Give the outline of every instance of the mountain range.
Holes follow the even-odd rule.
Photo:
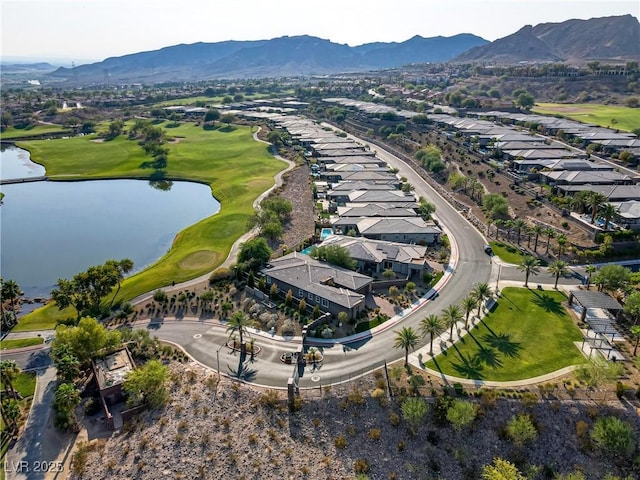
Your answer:
[[[469,63],[570,62],[583,63],[589,60],[640,60],[640,22],[630,15],[581,20],[570,20],[560,23],[546,23],[535,26],[528,25],[513,34],[490,43],[480,37],[467,33],[449,37],[426,38],[415,36],[404,42],[394,43],[375,42],[354,47],[311,36],[286,36],[267,40],[185,44],[166,47],[158,50],[108,58],[104,61],[70,68],[61,67],[48,75],[54,80],[78,84],[101,83],[150,83],[174,81],[194,81],[221,78],[252,78],[330,74],[379,70],[415,63],[452,62]]]
[[[487,62],[503,64],[512,64],[520,62],[567,62],[579,64],[592,60],[640,60],[640,24],[637,18],[629,15],[580,20],[574,19],[559,23],[546,23],[533,26],[529,25],[525,26],[513,34],[485,45],[472,48],[453,59],[453,63],[464,63]]]

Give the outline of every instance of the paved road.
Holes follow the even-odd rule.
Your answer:
[[[345,381],[381,365],[385,360],[389,362],[402,358],[403,352],[393,348],[395,332],[399,325],[417,328],[421,319],[430,314],[438,314],[449,305],[457,303],[479,282],[487,282],[491,280],[492,261],[482,250],[486,240],[471,224],[442,198],[413,170],[392,154],[373,146],[380,157],[392,166],[414,186],[416,195],[425,197],[436,206],[436,216],[451,239],[453,253],[451,266],[445,277],[448,281],[446,287],[440,290],[439,296],[393,322],[385,323],[382,331],[373,335],[367,333],[355,341],[346,341],[323,347],[324,360],[319,370],[310,366],[301,371],[300,386],[304,388]],[[197,327],[184,323],[182,327],[176,322],[168,321],[154,327],[155,333],[159,338],[179,344],[197,360],[216,369],[219,355],[221,372],[263,385],[285,387],[287,380],[293,372],[293,366],[281,364],[279,356],[286,351],[294,351],[300,343],[280,343],[262,337],[256,343],[264,349],[252,364],[249,358],[243,365],[239,357],[229,354],[225,348],[216,353],[227,337],[222,328],[201,324]]]
[[[26,424],[23,433],[12,447],[7,452],[4,466],[7,480],[42,480],[52,478],[61,467],[64,456],[76,435],[57,432],[53,424],[53,412],[51,405],[54,397],[56,382],[56,369],[51,367],[37,371],[37,384],[32,407]]]

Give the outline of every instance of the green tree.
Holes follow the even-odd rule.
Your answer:
[[[604,230],[608,230],[609,225],[611,221],[619,212],[617,207],[610,203],[604,203],[600,208],[598,213],[605,219]]]
[[[79,392],[72,383],[63,383],[58,386],[55,392],[53,407],[57,412],[55,422],[57,427],[61,429],[67,430],[75,427],[76,423],[75,409],[81,401]]]
[[[631,280],[631,270],[621,265],[612,264],[610,265],[605,265],[598,270],[594,278],[594,283],[598,285],[598,291],[614,291],[618,289],[627,289]]]
[[[534,245],[534,252],[538,253],[537,252],[537,249],[539,237],[544,231],[544,227],[543,227],[539,225],[534,225],[533,229],[532,227],[532,232],[535,236]]]
[[[442,311],[441,316],[443,323],[445,327],[450,329],[450,336],[449,341],[453,341],[453,330],[455,326],[458,322],[463,320],[463,316],[459,306],[455,305],[451,305]]]
[[[538,434],[537,430],[529,414],[519,414],[512,417],[510,421],[507,423],[505,431],[507,435],[516,445],[521,446],[536,439]]]
[[[347,248],[340,245],[323,245],[318,247],[313,246],[309,254],[312,258],[322,261],[330,263],[334,265],[352,270],[355,270],[357,264],[356,260],[352,259]]]
[[[560,260],[556,260],[549,265],[548,269],[549,273],[553,274],[555,277],[554,289],[557,289],[557,285],[560,277],[569,274],[569,270],[567,262]]]
[[[632,292],[627,298],[625,302],[624,309],[624,313],[630,316],[633,321],[634,325],[636,325],[640,319],[640,292]]]
[[[292,212],[293,208],[292,202],[286,199],[279,197],[274,197],[263,200],[260,205],[262,209],[272,212],[277,216],[280,221],[286,221],[290,216]]]
[[[514,225],[516,230],[517,240],[517,244],[520,245],[521,238],[521,234],[524,228],[525,230],[527,226],[527,225],[526,221],[520,218],[519,218],[515,220]]]
[[[71,346],[67,343],[57,344],[51,349],[51,353],[50,355],[53,360],[56,367],[58,379],[64,383],[73,383],[75,379],[79,376],[80,370],[80,363],[71,350]]]
[[[413,328],[409,327],[404,327],[400,330],[395,332],[396,336],[394,342],[394,348],[401,349],[405,349],[405,367],[409,366],[408,365],[408,359],[409,349],[413,350],[417,346],[419,341],[419,337]]]
[[[536,275],[540,272],[539,268],[540,264],[539,260],[535,257],[529,255],[525,255],[517,269],[525,273],[525,288],[528,288],[528,282],[530,274]]]
[[[126,274],[130,272],[133,268],[134,264],[132,260],[128,258],[125,258],[118,261],[114,260],[109,260],[104,264],[109,266],[107,267],[112,269],[117,279],[117,288],[111,301],[110,308],[112,308],[116,297],[119,292],[121,288],[121,282]]]
[[[463,309],[465,313],[465,329],[469,330],[468,329],[468,323],[469,317],[471,313],[477,306],[477,299],[472,296],[468,296],[463,299],[461,304]]]
[[[633,427],[626,422],[616,417],[610,416],[597,418],[590,433],[590,437],[593,443],[607,455],[617,459],[627,459],[635,452],[636,440]]]
[[[2,282],[0,289],[0,293],[1,301],[9,300],[10,302],[12,311],[15,313],[16,309],[15,301],[24,294],[23,292],[17,283],[13,280],[7,280]]]
[[[429,406],[421,397],[409,397],[404,400],[401,405],[402,416],[409,426],[410,432],[414,435],[416,430],[424,420],[429,410]]]
[[[630,333],[632,338],[635,339],[635,343],[633,352],[633,356],[636,356],[638,348],[640,341],[640,325],[635,325],[630,328]]]
[[[497,194],[487,194],[482,197],[483,208],[489,217],[493,219],[504,219],[508,218],[508,203],[506,199],[501,195]]]
[[[16,362],[12,360],[2,360],[0,363],[0,378],[4,386],[7,387],[10,392],[12,397],[16,398],[17,393],[14,387],[14,383],[20,374],[21,370],[18,366]]]
[[[265,238],[261,237],[256,237],[241,244],[240,250],[238,256],[238,262],[248,264],[257,268],[264,266],[269,260],[273,252],[269,246]]]
[[[600,193],[596,192],[591,192],[587,200],[587,204],[591,210],[591,223],[594,223],[597,215],[601,207],[605,204],[607,200],[606,196]]]
[[[478,307],[477,316],[480,317],[480,313],[483,305],[486,300],[492,297],[493,293],[492,289],[486,282],[482,282],[475,285],[470,294],[477,302]]]
[[[3,398],[0,403],[0,412],[7,426],[10,433],[15,433],[18,429],[18,422],[20,418],[21,414],[21,410],[19,402],[14,398],[9,399]]]
[[[554,228],[550,227],[545,227],[544,229],[544,233],[547,237],[546,249],[545,250],[545,255],[548,255],[550,244],[551,238],[553,238],[556,236],[556,232]]]
[[[121,332],[117,330],[108,330],[101,324],[97,322],[94,318],[84,317],[79,322],[77,326],[69,326],[61,325],[57,328],[55,338],[52,343],[52,350],[59,348],[63,348],[62,345],[68,345],[69,353],[76,357],[82,366],[87,364],[90,360],[99,356],[104,353],[114,349],[121,345]]]
[[[281,132],[280,132],[273,130],[268,133],[267,137],[267,141],[273,144],[274,145],[278,146],[283,144],[283,138]]]
[[[215,109],[209,109],[206,113],[204,119],[204,121],[208,123],[210,122],[214,122],[220,119],[220,114],[219,110]]]
[[[508,461],[500,458],[495,458],[492,464],[487,465],[483,468],[481,476],[482,480],[526,480],[526,478],[517,468],[517,467]]]
[[[127,401],[129,405],[134,405],[148,403],[151,408],[158,408],[166,404],[168,397],[168,393],[166,385],[169,373],[167,367],[157,360],[151,360],[144,365],[127,373],[122,387],[129,397]]]
[[[445,328],[441,318],[437,315],[431,314],[424,318],[420,322],[420,329],[423,337],[430,336],[430,350],[429,354],[433,357],[433,343],[434,337],[440,334]]]
[[[244,342],[243,339],[244,334],[247,333],[247,328],[253,325],[253,320],[242,312],[237,311],[232,314],[233,315],[229,318],[226,331],[233,333],[237,331],[239,335],[240,345],[242,346]]]

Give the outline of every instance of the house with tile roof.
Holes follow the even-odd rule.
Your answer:
[[[350,318],[355,318],[365,307],[365,295],[371,291],[373,279],[369,276],[314,259],[301,253],[294,252],[290,254],[270,261],[259,273],[264,277],[269,288],[273,285],[277,286],[280,295],[284,296],[290,289],[294,297],[299,301],[304,299],[307,305],[311,307],[318,306],[320,310],[335,315],[341,312],[346,312]]]

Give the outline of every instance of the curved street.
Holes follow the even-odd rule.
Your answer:
[[[460,302],[477,283],[491,281],[492,259],[482,250],[486,240],[475,228],[412,169],[397,157],[374,146],[377,150],[377,155],[391,165],[414,186],[416,195],[425,197],[436,206],[436,217],[451,240],[451,262],[438,288],[439,294],[431,300],[424,302],[406,314],[395,317],[376,329],[374,334],[369,333],[319,346],[325,359],[317,369],[310,365],[300,371],[300,388],[309,388],[346,381],[383,365],[384,361],[391,362],[403,357],[403,352],[393,348],[396,328],[399,324],[417,329],[421,319],[430,314],[438,314],[447,306]],[[256,343],[263,349],[255,359],[242,359],[225,347],[220,347],[228,338],[223,325],[168,320],[160,323],[151,323],[152,332],[163,340],[177,344],[199,362],[217,370],[219,362],[221,372],[258,385],[285,388],[289,377],[293,376],[294,366],[280,362],[280,355],[285,352],[292,352],[300,348],[300,338],[289,340],[269,338],[260,332]]]

